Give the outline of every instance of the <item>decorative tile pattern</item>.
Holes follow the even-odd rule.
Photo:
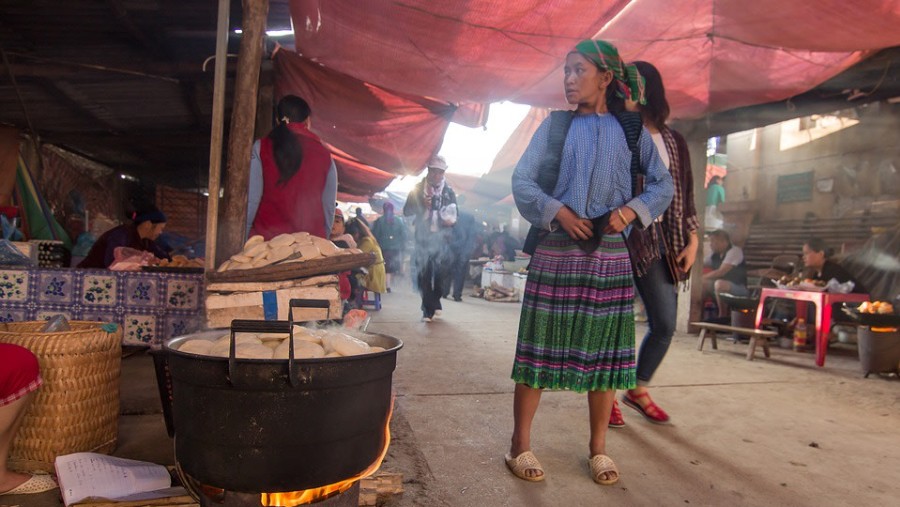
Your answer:
[[[119,323],[121,319],[114,313],[99,311],[93,308],[84,311],[80,319],[78,320]]]
[[[156,306],[158,301],[159,286],[159,282],[158,278],[150,276],[125,277],[125,284],[124,303],[130,306],[145,306],[149,307]]]
[[[157,317],[153,315],[126,314],[124,320],[124,325],[123,344],[144,344],[153,343],[157,332]]]
[[[62,304],[72,304],[74,297],[74,287],[73,274],[69,273],[39,273],[37,277],[38,282],[37,289],[39,292],[38,299],[49,302],[56,302]]]
[[[48,320],[52,317],[61,314],[68,320],[73,320],[73,316],[71,312],[67,311],[47,310],[39,310],[36,314],[36,318],[33,320]]]
[[[87,305],[96,305],[115,306],[117,299],[117,281],[116,276],[102,275],[88,275],[83,278],[82,299],[82,304]]]
[[[172,337],[194,332],[202,328],[202,309],[204,282],[202,274],[115,272],[102,270],[52,269],[35,268],[22,270],[0,270],[0,321],[43,320],[60,313],[72,320],[87,320],[119,323],[124,329],[124,344],[157,344]]]
[[[0,302],[25,302],[29,294],[30,275],[27,271],[13,270],[0,270]]]
[[[199,301],[198,297],[199,289],[199,284],[197,280],[168,279],[166,287],[166,307],[169,308],[191,310],[195,310],[199,308]]]
[[[8,322],[19,321],[32,320],[27,317],[25,309],[9,309],[11,310],[2,309],[0,312],[0,322]]]
[[[168,338],[180,336],[198,331],[202,329],[202,319],[196,316],[190,316],[166,315],[163,332]]]

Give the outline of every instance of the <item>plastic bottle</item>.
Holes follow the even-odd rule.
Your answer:
[[[799,318],[793,332],[793,347],[795,351],[802,351],[806,348],[807,342],[807,329],[805,321],[803,318]]]

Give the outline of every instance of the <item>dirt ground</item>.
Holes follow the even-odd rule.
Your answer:
[[[891,375],[862,378],[854,346],[831,347],[824,369],[815,367],[813,354],[775,348],[771,359],[744,360],[746,345],[720,341],[719,350],[696,351],[696,336],[678,333],[654,381],[653,396],[672,416],[671,426],[652,425],[623,405],[627,427],[610,431],[608,451],[621,470],[621,481],[612,487],[592,483],[587,468],[587,405],[585,396],[567,392],[545,392],[534,425],[532,444],[548,475],[543,483],[528,483],[511,476],[502,458],[508,450],[512,421],[512,383],[510,376],[520,306],[515,303],[493,303],[465,296],[463,302],[444,301],[443,318],[433,323],[420,323],[419,300],[406,283],[395,285],[393,293],[383,295],[383,311],[375,312],[369,330],[395,336],[404,341],[393,380],[396,393],[391,446],[381,470],[403,473],[404,493],[387,499],[384,506],[571,506],[611,504],[626,505],[788,505],[792,506],[887,505],[897,502],[900,438],[900,381]],[[173,444],[166,434],[150,355],[140,351],[123,359],[122,405],[117,456],[173,465]],[[38,495],[0,497],[0,506],[55,507],[61,505],[58,491]],[[646,329],[638,325],[638,341]]]

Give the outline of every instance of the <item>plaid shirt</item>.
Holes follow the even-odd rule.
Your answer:
[[[687,244],[690,233],[698,230],[700,226],[694,203],[693,180],[688,148],[685,139],[677,132],[667,127],[660,131],[670,160],[669,167],[674,186],[674,195],[670,205],[664,214],[662,223],[668,246],[676,255],[680,254]]]
[[[42,380],[40,376],[38,376],[27,385],[15,392],[1,399],[0,400],[0,407],[10,404],[30,393],[38,389],[42,385]]]

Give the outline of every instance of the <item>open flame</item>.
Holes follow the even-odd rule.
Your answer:
[[[392,396],[390,408],[384,427],[384,445],[382,451],[373,463],[360,473],[347,479],[325,486],[301,491],[291,492],[261,493],[261,505],[268,507],[294,507],[324,500],[332,496],[340,494],[352,487],[355,482],[372,474],[379,469],[388,450],[390,441],[390,431],[389,427],[394,405],[394,399]]]

